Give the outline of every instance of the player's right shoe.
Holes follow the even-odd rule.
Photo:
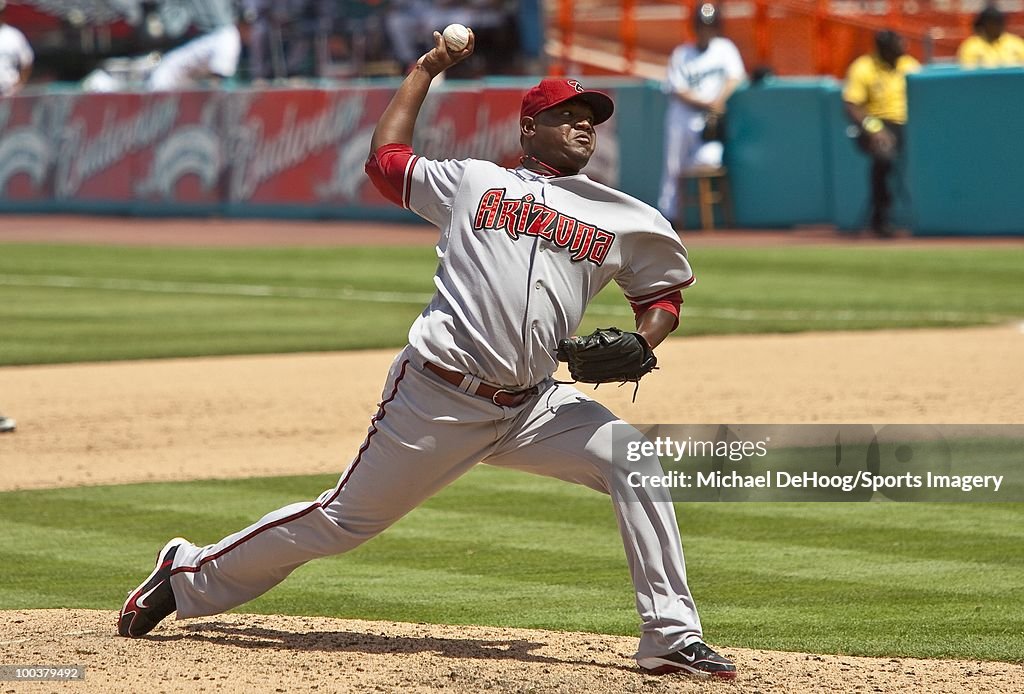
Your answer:
[[[121,637],[138,638],[147,634],[161,621],[176,610],[176,604],[170,581],[171,570],[174,557],[180,545],[189,541],[178,537],[167,542],[157,555],[156,567],[143,583],[129,594],[119,614],[118,625],[118,632]]]
[[[697,641],[677,651],[663,656],[638,658],[637,662],[641,669],[650,674],[660,675],[678,672],[705,677],[712,677],[722,679],[734,679],[737,673],[735,665],[729,660],[719,654],[702,642]]]
[[[16,427],[16,423],[13,418],[7,417],[0,415],[0,433],[11,432],[15,431]]]

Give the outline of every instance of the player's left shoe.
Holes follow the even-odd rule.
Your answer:
[[[156,566],[147,579],[129,594],[119,614],[118,625],[118,632],[121,637],[138,638],[147,634],[161,621],[176,610],[176,604],[170,581],[171,570],[175,554],[180,545],[189,541],[178,537],[166,543],[157,556]]]
[[[731,661],[719,654],[702,642],[698,641],[670,654],[654,657],[637,658],[638,666],[649,674],[655,674],[660,675],[678,672],[705,677],[711,677],[723,679],[734,679],[737,673],[735,665]]]

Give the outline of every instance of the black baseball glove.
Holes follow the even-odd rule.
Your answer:
[[[576,381],[597,384],[613,382],[636,382],[656,367],[657,359],[644,337],[637,332],[625,332],[617,328],[596,329],[591,335],[561,339],[556,353],[557,359],[568,363],[570,373]]]

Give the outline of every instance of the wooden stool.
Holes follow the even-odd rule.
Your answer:
[[[732,211],[732,204],[726,167],[705,167],[687,170],[680,176],[678,188],[679,207],[677,218],[679,224],[685,224],[686,212],[689,207],[698,207],[701,227],[708,230],[715,230],[715,205],[720,205],[727,228],[734,226]],[[696,181],[697,199],[695,203],[689,199],[689,184],[691,180]],[[713,183],[718,180],[717,190]]]

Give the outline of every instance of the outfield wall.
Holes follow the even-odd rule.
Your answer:
[[[67,91],[0,99],[0,212],[88,213],[409,220],[414,216],[387,203],[372,187],[362,171],[374,125],[398,83],[362,87],[102,94]],[[910,122],[906,154],[895,181],[897,221],[920,234],[1024,234],[1024,69],[964,72],[946,68],[909,78]],[[868,214],[868,162],[849,135],[838,82],[828,78],[773,80],[738,91],[730,103],[728,156],[737,225],[747,228],[783,228],[799,225],[834,225],[842,229],[862,229]],[[449,82],[430,94],[420,119],[415,149],[427,157],[477,157],[515,166],[518,156],[518,105],[527,81]],[[616,116],[601,129],[601,144],[587,174],[654,204],[661,171],[665,98],[656,83],[606,79],[586,85],[610,91],[617,104]],[[696,211],[691,209],[687,227],[696,227]]]

